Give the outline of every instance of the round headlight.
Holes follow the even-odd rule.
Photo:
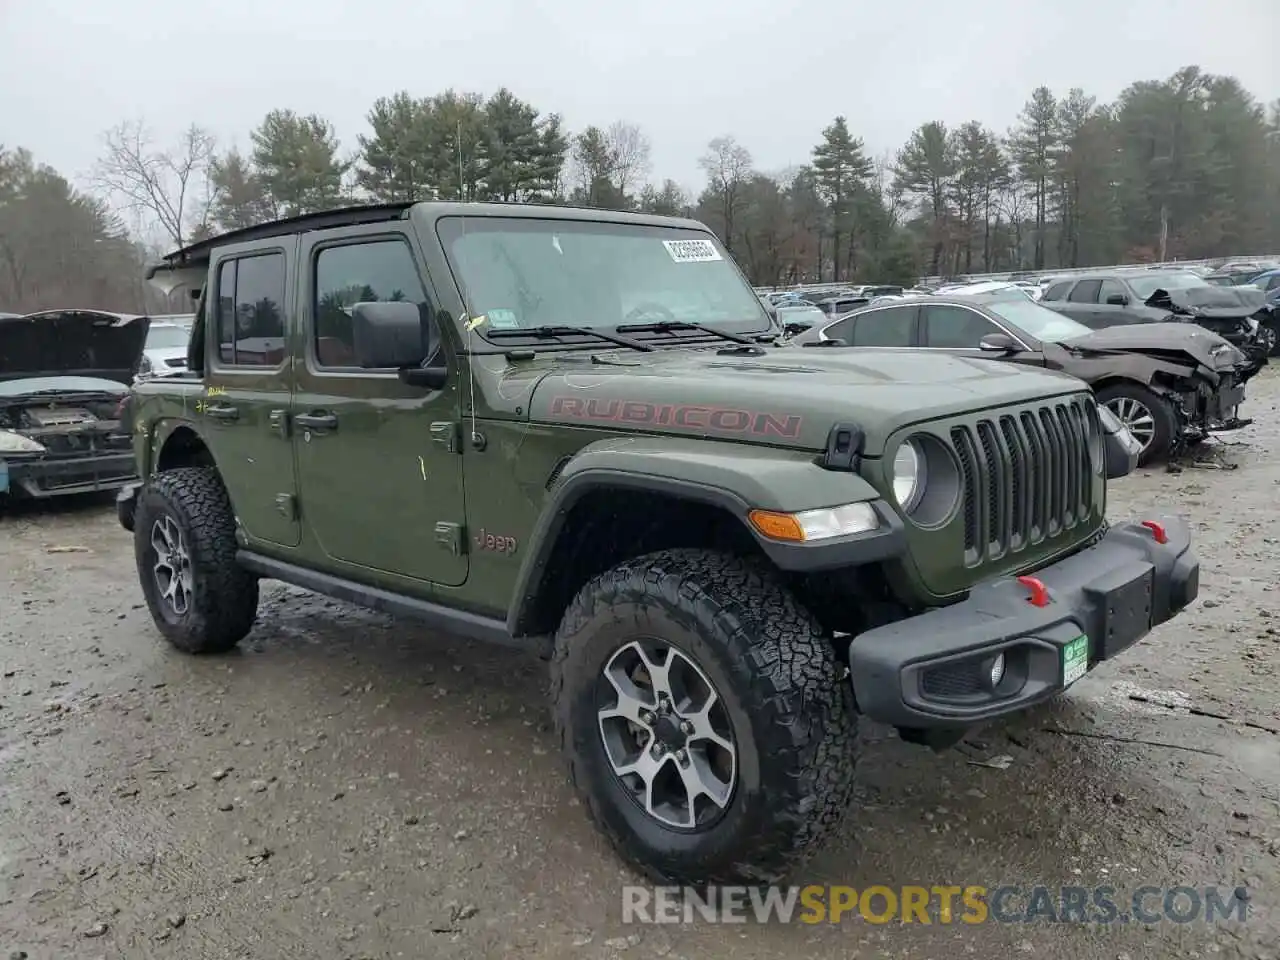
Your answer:
[[[919,502],[924,490],[925,461],[919,446],[914,440],[907,440],[899,446],[893,460],[893,490],[895,498],[905,512],[910,512]]]

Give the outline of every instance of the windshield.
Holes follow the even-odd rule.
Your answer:
[[[986,307],[1032,337],[1042,342],[1058,343],[1092,333],[1091,329],[1068,317],[1025,298],[990,298],[985,303]]]
[[[175,325],[152,325],[149,329],[146,340],[146,349],[167,348],[187,348],[190,336],[188,330],[183,327]]]
[[[772,325],[761,301],[711,234],[696,230],[600,221],[480,217],[444,217],[437,228],[455,278],[462,290],[469,317],[485,317],[477,332],[565,325],[604,328],[638,322],[673,321],[703,324],[735,332],[768,331]]]
[[[1139,297],[1145,300],[1152,296],[1159,288],[1167,291],[1208,286],[1203,278],[1192,273],[1160,273],[1151,276],[1135,277],[1128,280],[1130,286]]]

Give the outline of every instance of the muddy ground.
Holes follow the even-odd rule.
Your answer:
[[[546,719],[542,662],[449,639],[275,584],[267,587],[258,627],[237,655],[204,660],[183,656],[164,646],[142,605],[129,539],[103,501],[18,511],[0,519],[0,958],[332,958],[453,957],[918,958],[1019,956],[1101,958],[1280,956],[1280,684],[1280,371],[1269,371],[1252,384],[1248,412],[1260,421],[1218,449],[1238,470],[1145,471],[1112,486],[1112,517],[1148,508],[1186,513],[1194,523],[1203,564],[1201,601],[1118,661],[1103,665],[1053,705],[936,756],[870,724],[863,728],[859,803],[840,840],[821,853],[798,881],[850,884],[1113,885],[1124,893],[1144,884],[1250,888],[1246,922],[1082,925],[783,925],[635,927],[621,924],[621,885],[634,881],[592,831],[566,785]]]

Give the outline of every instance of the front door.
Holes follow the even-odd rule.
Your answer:
[[[1013,337],[1015,341],[1022,342],[1021,338],[998,325],[978,311],[965,306],[950,304],[925,304],[922,308],[922,334],[924,346],[963,355],[990,359],[993,355],[980,350],[981,339],[988,334],[1003,334]],[[1037,350],[1021,349],[1003,358],[1013,362],[1031,365],[1043,365],[1043,354]]]
[[[196,403],[195,413],[205,426],[203,434],[229,490],[234,492],[233,508],[239,524],[250,538],[286,546],[296,546],[302,538],[296,503],[297,488],[293,452],[286,432],[292,382],[288,345],[293,311],[288,251],[284,248],[230,246],[219,252],[219,258],[211,267],[211,292],[206,298],[206,363],[204,393]],[[296,238],[286,242],[296,248]]]
[[[302,332],[292,409],[292,437],[298,465],[303,521],[333,572],[356,579],[375,570],[415,580],[456,586],[465,582],[469,568],[465,542],[460,393],[456,376],[440,391],[402,384],[394,370],[363,370],[356,365],[350,308],[357,302],[405,300],[419,304],[426,323],[436,323],[427,279],[419,270],[410,224],[395,229],[379,223],[354,231],[345,227],[340,239],[320,231],[305,238],[299,260],[305,275],[300,288]],[[447,349],[439,334],[433,339]]]

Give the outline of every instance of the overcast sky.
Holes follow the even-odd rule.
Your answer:
[[[902,0],[596,0],[215,0],[211,3],[147,0],[0,0],[0,144],[25,146],[73,179],[88,172],[100,147],[100,131],[123,119],[141,119],[168,138],[192,121],[212,129],[222,145],[247,144],[249,131],[271,107],[323,114],[334,122],[346,148],[354,149],[371,101],[402,89],[421,96],[452,87],[488,93],[504,84],[541,110],[561,113],[570,129],[624,119],[641,125],[653,142],[654,178],[673,177],[688,187],[702,186],[697,160],[710,137],[730,132],[751,151],[759,168],[769,171],[805,161],[823,126],[842,113],[873,154],[897,148],[920,122],[979,120],[1004,132],[1035,85],[1046,84],[1059,94],[1076,85],[1106,101],[1134,80],[1163,78],[1187,63],[1236,76],[1264,102],[1280,97],[1280,0]]]

